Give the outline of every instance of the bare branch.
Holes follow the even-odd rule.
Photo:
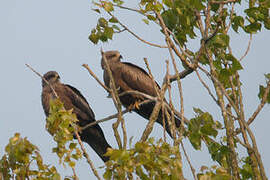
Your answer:
[[[178,76],[180,79],[186,78],[185,77],[193,72],[193,69],[187,68],[189,69],[186,69],[179,73],[169,77],[170,82],[176,81]]]
[[[73,176],[74,180],[79,180],[79,179],[76,174],[75,167],[71,167],[73,172]]]
[[[213,94],[210,89],[207,85],[202,79],[200,76],[199,72],[196,70],[196,73],[198,78],[203,85],[207,90],[209,94],[216,103],[218,106],[219,104],[219,103],[215,96]]]
[[[165,77],[166,81],[165,81],[167,85],[168,89],[169,97],[169,104],[171,112],[171,123],[168,125],[172,124],[172,126],[170,126],[170,127],[174,141],[175,143],[176,139],[176,131],[175,120],[173,110],[172,110],[174,106],[173,105],[172,99],[171,86],[169,76],[169,62],[170,61],[166,60],[166,73]]]
[[[251,147],[249,141],[246,131],[247,128],[247,130],[251,140],[252,140],[253,148],[247,150],[251,160],[251,166],[254,174],[256,178],[259,178],[261,174],[262,178],[261,176],[262,179],[264,175],[262,174],[264,171],[264,169],[258,168],[258,167],[260,163],[260,156],[256,153],[258,149],[257,148],[255,139],[247,124],[246,124],[244,112],[243,101],[243,97],[241,89],[241,85],[238,73],[236,77],[239,97],[240,111],[239,117],[238,120],[240,127],[244,143]]]
[[[76,128],[75,126],[74,128],[76,137],[80,145],[82,152],[83,150],[83,155],[87,160],[88,164],[90,165],[91,169],[96,177],[97,177],[98,180],[102,180],[101,179],[98,174],[97,171],[94,166],[93,163],[89,157],[89,156],[86,151],[80,137]]]
[[[87,64],[83,64],[82,66],[86,68],[90,74],[103,88],[109,92],[112,91],[104,85],[97,77],[90,68]]]
[[[197,180],[197,178],[195,170],[191,163],[190,159],[187,154],[182,141],[180,143],[183,150],[185,156],[187,160],[191,170],[194,180]]]
[[[146,16],[139,10],[127,7],[120,5],[113,4],[113,6],[123,9],[136,12],[140,14]]]
[[[240,59],[239,61],[242,61],[247,55],[250,49],[252,40],[252,34],[250,34],[250,38],[248,44],[248,46],[244,54]]]
[[[56,92],[49,82],[39,73],[33,69],[30,65],[26,64],[25,65],[36,74],[49,86],[53,93],[56,98],[59,98]]]
[[[213,0],[209,2],[212,4],[225,4],[234,3],[238,1],[239,0],[233,0],[219,1],[215,1]]]
[[[230,14],[230,20],[225,30],[226,35],[231,26],[234,13],[234,7],[235,3],[233,3],[232,6]]]
[[[247,122],[249,126],[252,122],[253,122],[256,117],[260,112],[264,106],[267,100],[268,95],[270,91],[270,81],[269,81],[266,88],[262,98],[261,102],[255,111],[252,115]]]
[[[140,141],[144,141],[142,142],[146,141],[151,132],[152,132],[153,126],[158,116],[161,106],[162,103],[161,102],[157,102],[155,105],[150,117],[146,127],[144,131],[140,140]]]
[[[124,138],[124,147],[126,150],[127,139],[127,135],[125,127],[125,125],[123,125],[124,121],[122,116],[122,112],[121,108],[122,106],[115,83],[114,78],[112,74],[111,70],[106,57],[101,48],[101,53],[103,60],[104,58],[105,65],[105,69],[104,71],[108,72],[110,80],[110,85],[112,90],[111,93],[114,104],[117,109],[118,113],[118,118],[117,122],[113,124],[113,128],[114,132],[119,148],[122,149],[123,147],[121,141],[120,136],[117,130],[118,127],[121,121],[122,125],[122,127]]]

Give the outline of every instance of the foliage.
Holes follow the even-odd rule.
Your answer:
[[[201,149],[201,141],[203,140],[209,143],[210,143],[211,139],[211,137],[216,137],[218,133],[218,129],[221,129],[222,124],[221,126],[220,122],[216,121],[214,121],[212,117],[208,112],[204,112],[198,108],[194,108],[195,114],[196,112],[196,117],[191,119],[189,124],[188,125],[188,130],[187,130],[185,135],[188,137],[191,143],[195,149]]]
[[[265,93],[266,87],[265,87],[262,85],[260,85],[259,88],[259,92],[258,96],[261,100],[262,99]],[[268,83],[269,85],[270,79],[270,74],[266,74],[265,76]],[[270,91],[267,96],[266,101],[268,103],[270,103]]]
[[[211,166],[213,167],[209,168],[206,166],[202,166],[201,169],[201,173],[198,173],[198,180],[209,180],[207,179],[216,180],[230,180],[232,178],[223,167]]]
[[[77,146],[77,143],[73,142],[72,143],[73,137],[74,129],[76,121],[78,121],[75,114],[72,113],[72,109],[70,110],[65,110],[63,104],[59,99],[55,99],[50,102],[50,114],[46,120],[46,128],[51,135],[52,135],[54,140],[57,144],[57,145],[58,146],[53,148],[53,152],[57,154],[59,158],[59,162],[62,163],[63,160],[65,164],[67,162],[70,167],[74,167],[75,165],[75,161],[73,160],[77,160],[82,157],[82,153],[81,152]]]
[[[104,175],[104,179],[125,179],[131,176],[135,175],[143,179],[178,179],[179,174],[182,170],[182,164],[179,158],[179,147],[172,147],[167,143],[160,139],[158,142],[154,142],[154,138],[150,138],[145,142],[136,142],[135,147],[128,150],[120,149],[110,149],[106,154],[110,157],[110,161],[106,165],[106,171]]]
[[[41,156],[37,147],[27,140],[27,138],[22,138],[19,133],[15,133],[14,137],[10,138],[9,142],[5,149],[6,154],[4,154],[0,161],[0,176],[1,172],[5,180],[13,179],[22,180],[26,179],[39,180],[48,180],[50,179],[55,180],[59,180],[61,179],[59,174],[54,166],[50,166],[43,163],[43,160]]]
[[[200,150],[203,142],[204,142],[211,156],[212,160],[218,163],[220,167],[205,168],[198,175],[198,179],[239,179],[240,177],[244,179],[253,178],[265,179],[264,169],[258,153],[258,149],[254,146],[255,140],[251,131],[245,129],[249,124],[245,126],[246,120],[244,116],[242,89],[239,73],[243,68],[240,60],[235,56],[230,48],[231,41],[229,31],[236,33],[245,33],[251,35],[259,32],[263,27],[270,30],[270,21],[269,10],[270,4],[268,0],[252,1],[244,2],[240,0],[231,1],[185,0],[164,0],[160,1],[154,0],[139,0],[139,9],[133,9],[125,6],[125,1],[118,0],[108,1],[97,1],[93,4],[97,7],[96,11],[102,15],[107,14],[109,18],[105,15],[101,17],[98,22],[97,27],[93,28],[89,40],[96,44],[100,41],[105,42],[113,38],[113,34],[119,33],[120,28],[127,31],[138,39],[151,46],[160,47],[159,45],[149,43],[141,40],[142,38],[136,36],[134,32],[117,19],[113,13],[118,10],[117,8],[134,11],[143,16],[142,21],[148,25],[152,22],[158,25],[165,38],[168,49],[175,54],[182,64],[185,69],[189,68],[199,70],[207,75],[214,88],[216,96],[212,95],[210,88],[207,89],[212,98],[220,109],[223,119],[215,120],[209,112],[204,112],[198,108],[194,108],[196,115],[189,122],[184,131],[183,135],[188,138],[194,149]],[[115,159],[120,161],[110,161],[110,171],[106,171],[105,177],[127,178],[129,174],[124,174],[120,175],[122,171],[133,173],[137,163],[132,163],[129,168],[120,163],[128,164],[128,162],[122,159],[133,159],[132,152],[134,153],[134,148],[132,151],[126,150],[112,150]],[[258,97],[262,100],[257,110],[264,106],[265,102],[270,103],[270,83],[269,74],[266,76],[267,82],[267,86],[260,85]],[[117,26],[117,31],[113,30],[112,34],[104,34],[107,38],[102,38],[98,36],[93,37],[101,25],[100,20],[104,20],[103,27]],[[240,162],[241,157],[236,153],[238,144],[244,145],[249,158]],[[187,47],[189,39],[196,39],[200,40],[200,48],[196,50],[191,49]],[[239,139],[235,126],[239,126],[243,129],[240,130],[244,143]],[[257,111],[249,121],[256,119]],[[218,137],[222,137],[222,141],[217,140]],[[106,20],[113,17],[114,21]],[[251,145],[254,149],[246,148]],[[149,176],[142,175],[141,178]],[[202,82],[205,88],[207,85]],[[225,134],[221,131],[225,129]],[[155,172],[155,167],[151,169]],[[172,61],[175,57],[171,56]],[[147,175],[152,174],[148,171]],[[251,143],[248,135],[251,139]]]
[[[167,48],[171,55],[172,62],[182,64],[185,69],[196,71],[198,78],[220,110],[221,118],[214,117],[209,112],[205,112],[198,108],[194,108],[195,115],[182,130],[177,130],[179,137],[175,139],[173,146],[161,140],[156,142],[151,138],[144,142],[138,141],[132,149],[110,149],[106,155],[110,156],[110,161],[106,163],[106,171],[103,176],[106,179],[132,179],[135,175],[141,179],[182,179],[182,159],[179,144],[183,138],[187,138],[195,150],[200,150],[204,141],[213,162],[219,166],[202,166],[200,172],[196,174],[196,170],[193,171],[193,177],[200,180],[209,179],[266,179],[263,164],[257,147],[255,138],[249,126],[266,103],[270,103],[270,74],[266,74],[266,85],[260,85],[258,95],[261,102],[251,117],[245,117],[242,84],[239,72],[244,70],[241,59],[235,56],[230,48],[231,42],[228,32],[252,35],[259,32],[264,28],[270,30],[270,19],[269,12],[270,0],[251,0],[247,1],[237,0],[224,1],[220,0],[139,0],[139,9],[133,9],[125,6],[125,1],[119,0],[98,0],[93,3],[94,9],[100,16],[95,27],[90,31],[89,39],[92,43],[107,42],[113,39],[115,34],[127,31],[142,42],[150,46],[161,47],[160,45],[144,41],[115,16],[113,12],[118,12],[119,8],[141,14],[143,22],[147,25],[156,24],[165,40]],[[43,164],[42,159],[36,146],[32,145],[28,140],[20,138],[19,134],[15,134],[6,147],[6,153],[0,161],[0,169],[5,178],[16,177],[22,177],[59,179],[60,177],[55,168]],[[60,162],[74,168],[76,162],[82,155],[76,143],[72,142],[75,125],[77,119],[71,110],[66,111],[62,103],[58,99],[51,102],[50,115],[47,119],[46,128],[58,146],[52,149],[58,156]],[[197,39],[200,47],[196,50],[188,48],[189,39]],[[200,77],[200,73],[206,75],[213,88],[209,88]],[[239,145],[246,149],[246,153],[243,158],[237,152]],[[37,170],[32,170],[31,162],[37,164]]]

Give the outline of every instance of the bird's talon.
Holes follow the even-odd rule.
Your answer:
[[[130,112],[134,109],[140,109],[139,102],[140,101],[137,101],[133,104],[129,105],[128,110]]]
[[[140,101],[136,101],[134,104],[134,108],[139,109],[140,109],[139,102]]]

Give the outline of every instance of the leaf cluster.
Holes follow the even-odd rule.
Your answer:
[[[112,179],[112,177],[115,179],[125,179],[134,175],[139,177],[144,180],[151,179],[178,179],[179,174],[182,170],[182,164],[178,154],[179,152],[179,147],[172,146],[160,139],[159,141],[155,142],[153,138],[149,138],[146,142],[136,142],[135,147],[128,150],[120,149],[111,149],[105,154],[110,156],[110,161],[106,163],[106,171],[104,174],[104,179]]]
[[[14,137],[10,138],[9,142],[5,148],[5,155],[1,158],[0,163],[0,174],[2,173],[4,180],[14,179],[19,180],[29,179],[36,180],[60,180],[60,176],[55,167],[44,164],[38,148],[30,142],[25,138],[20,137],[20,133],[15,133]]]
[[[48,132],[52,135],[54,140],[57,144],[57,146],[53,148],[53,152],[57,154],[59,158],[59,162],[62,163],[64,160],[64,163],[69,163],[67,164],[71,167],[75,167],[75,161],[73,160],[77,160],[82,157],[82,153],[81,152],[77,146],[77,143],[73,142],[72,143],[73,137],[74,129],[76,126],[76,122],[78,121],[75,114],[72,113],[72,109],[70,110],[65,110],[63,104],[59,99],[55,99],[50,102],[50,113],[46,120],[46,128]]]

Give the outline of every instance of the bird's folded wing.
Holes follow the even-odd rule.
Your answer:
[[[69,92],[67,93],[72,102],[72,104],[85,113],[93,120],[95,120],[95,116],[94,113],[90,107],[88,103],[84,97],[80,92],[79,90],[78,90],[74,87],[70,85],[65,84],[66,88],[66,90]]]
[[[118,71],[121,72],[121,76],[120,76],[122,83],[126,83],[124,84],[130,89],[123,89],[126,90],[134,90],[139,91],[152,96],[156,96],[157,94],[154,86],[157,86],[158,90],[159,88],[159,87],[157,83],[153,83],[153,80],[152,80],[147,72],[141,68],[133,64],[125,62],[119,67],[118,66]]]

